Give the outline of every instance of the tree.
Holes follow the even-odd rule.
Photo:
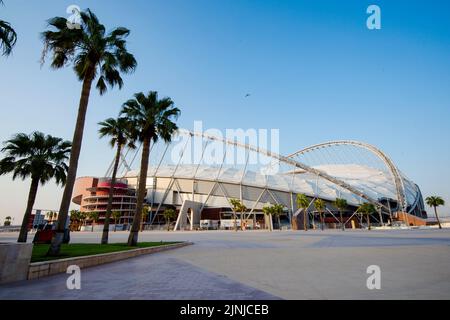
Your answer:
[[[272,215],[276,217],[277,218],[278,226],[279,230],[281,230],[281,225],[280,216],[283,214],[284,210],[284,206],[280,204],[274,204],[273,207],[273,211]]]
[[[145,206],[142,208],[141,217],[140,231],[144,230],[143,229],[144,222],[146,221],[149,215],[149,207],[147,206]]]
[[[11,216],[7,216],[6,218],[5,216],[4,226],[10,226],[11,224],[11,220],[12,220]]]
[[[67,217],[76,176],[84,129],[86,114],[92,85],[97,76],[96,88],[102,96],[107,90],[107,86],[122,88],[123,84],[121,73],[130,73],[135,70],[137,64],[133,55],[126,50],[126,38],[130,32],[127,28],[119,27],[106,34],[105,26],[101,24],[95,14],[88,9],[81,13],[81,28],[68,28],[66,19],[62,17],[54,17],[48,21],[50,29],[42,33],[44,48],[41,62],[45,63],[45,58],[51,51],[52,55],[51,68],[60,69],[71,63],[78,78],[82,83],[82,87],[73,139],[73,145],[69,165],[66,184],[61,202],[57,227],[55,235],[52,240],[48,253],[49,257],[59,255],[64,233],[65,223]]]
[[[362,215],[366,215],[367,222],[368,226],[368,230],[371,230],[370,218],[370,214],[371,215],[377,212],[375,207],[373,204],[369,203],[363,203],[358,207],[357,212],[361,213]]]
[[[158,99],[158,92],[152,91],[146,95],[142,92],[135,94],[134,99],[128,100],[123,106],[121,113],[127,117],[130,121],[133,129],[132,137],[142,143],[142,152],[138,186],[136,208],[128,240],[128,246],[137,246],[139,228],[146,190],[147,173],[150,154],[150,146],[151,142],[156,143],[160,138],[168,144],[171,140],[173,134],[178,128],[173,119],[177,119],[181,111],[174,106],[174,102],[169,98]]]
[[[99,213],[97,212],[90,212],[88,215],[89,220],[93,221],[92,222],[92,228],[91,230],[93,233],[95,224],[99,219]]]
[[[17,35],[15,31],[8,22],[1,20],[0,21],[0,49],[1,55],[6,56],[10,55],[12,51],[12,49],[15,45],[17,41]],[[3,1],[1,0],[0,1],[0,5],[3,5]]]
[[[71,210],[70,213],[70,228],[72,232],[72,230],[79,231],[82,219],[82,216],[79,210]]]
[[[47,218],[48,218],[50,223],[57,219],[58,215],[58,213],[53,211],[50,211],[46,213]]]
[[[435,215],[438,223],[439,229],[443,229],[442,228],[439,217],[437,211],[437,207],[443,205],[445,205],[445,202],[441,197],[437,196],[430,196],[426,198],[426,201],[427,205],[434,208]]]
[[[114,188],[116,181],[116,177],[121,155],[122,148],[127,144],[130,149],[135,149],[134,141],[131,134],[130,122],[125,118],[120,117],[117,119],[109,118],[104,121],[99,123],[100,127],[99,132],[101,138],[108,136],[110,139],[110,144],[112,148],[117,147],[116,152],[114,165],[110,184],[107,207],[105,215],[101,244],[108,244],[109,224],[112,208]]]
[[[116,232],[117,221],[121,218],[121,212],[119,211],[114,211],[111,213],[111,217],[113,218],[115,226],[114,224],[114,232]]]
[[[269,204],[268,204],[262,208],[262,210],[265,215],[270,218],[273,215],[274,211],[274,207]],[[272,225],[269,219],[269,223],[268,227],[269,231],[273,231],[272,229]]]
[[[170,231],[170,221],[171,219],[175,219],[177,216],[177,212],[173,209],[165,209],[163,213],[163,215],[166,221],[167,225],[167,231]]]
[[[314,201],[314,205],[316,209],[319,213],[319,217],[321,222],[321,229],[323,232],[324,228],[324,220],[323,213],[326,207],[325,202],[321,199],[317,199]]]
[[[302,194],[297,194],[296,202],[298,207],[303,210],[303,223],[304,231],[307,231],[307,210],[310,204],[310,202],[306,195]]]
[[[68,168],[66,164],[71,148],[71,143],[50,135],[45,135],[40,132],[34,132],[29,135],[22,133],[18,133],[11,139],[4,142],[4,147],[0,150],[7,156],[0,161],[0,175],[11,173],[14,181],[18,176],[23,180],[29,177],[31,178],[31,183],[29,191],[27,204],[20,231],[18,242],[26,242],[28,229],[28,224],[35,201],[39,184],[43,185],[53,179],[58,184],[64,185]]]
[[[342,212],[347,209],[347,207],[348,205],[346,200],[341,198],[336,198],[336,200],[334,202],[335,207],[338,209],[340,217],[341,227],[342,231],[346,230],[345,229],[345,225],[343,220],[343,216]]]
[[[241,213],[240,219],[241,225],[241,230],[243,230],[243,217],[244,213],[247,209],[245,205],[241,203],[241,201],[237,199],[232,199],[231,198],[230,203],[233,207],[234,219],[234,227],[236,232],[237,230],[237,228],[236,213],[239,212]]]

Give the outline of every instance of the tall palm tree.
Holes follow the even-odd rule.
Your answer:
[[[323,232],[324,228],[324,220],[323,213],[326,207],[325,202],[321,199],[317,199],[314,201],[314,205],[316,209],[319,213],[319,217],[321,222],[321,229]]]
[[[138,186],[138,194],[136,207],[132,225],[128,240],[128,246],[137,246],[139,228],[146,190],[147,173],[150,154],[150,145],[152,141],[155,143],[161,138],[167,143],[171,141],[173,134],[178,128],[173,120],[179,118],[180,110],[174,106],[174,102],[169,98],[158,99],[158,92],[152,91],[146,95],[142,92],[135,94],[134,98],[126,102],[123,106],[121,113],[127,117],[131,122],[134,129],[133,136],[140,142],[142,142],[142,153]]]
[[[370,218],[370,214],[371,215],[377,212],[375,207],[373,204],[369,203],[363,203],[358,207],[357,212],[361,213],[361,214],[366,216],[368,226],[368,230],[371,230]]]
[[[13,48],[17,41],[17,35],[15,31],[8,22],[1,20],[0,21],[0,49],[1,55],[6,56],[10,55]],[[0,1],[0,5],[3,5],[3,1],[1,0]]]
[[[427,205],[434,208],[435,215],[439,226],[439,229],[443,229],[442,228],[439,217],[438,218],[437,208],[438,206],[445,205],[445,202],[441,197],[437,196],[429,196],[431,197],[427,197],[426,200]]]
[[[100,127],[99,132],[101,138],[106,136],[110,137],[110,144],[112,148],[116,147],[116,152],[114,165],[110,184],[107,207],[105,215],[104,226],[102,235],[101,244],[108,244],[109,225],[112,208],[114,188],[116,181],[116,177],[121,155],[122,150],[124,146],[128,145],[129,148],[133,149],[135,148],[134,141],[131,136],[130,123],[126,118],[117,118],[119,119],[109,118],[104,121],[99,123]]]
[[[170,223],[171,219],[175,219],[177,216],[176,210],[168,208],[170,209],[164,209],[163,215],[166,221],[167,225],[167,231],[170,231]]]
[[[107,90],[107,85],[122,88],[123,84],[121,73],[131,73],[135,68],[137,64],[133,55],[126,50],[126,38],[130,32],[127,28],[119,27],[106,34],[105,26],[101,24],[95,14],[88,9],[81,13],[81,28],[68,29],[65,17],[54,17],[47,22],[52,29],[42,33],[44,47],[42,63],[50,50],[52,54],[51,67],[55,69],[63,68],[71,62],[78,79],[83,82],[73,140],[73,145],[69,165],[67,180],[60,206],[57,229],[48,252],[49,256],[58,256],[60,249],[76,176],[83,135],[85,120],[92,84],[97,77],[96,87],[102,96]]]
[[[302,194],[297,194],[297,196],[296,200],[298,208],[302,209],[303,211],[303,223],[304,231],[307,231],[307,210],[310,204],[310,202],[306,195]]]
[[[346,210],[348,205],[346,200],[341,198],[336,198],[335,202],[334,200],[334,205],[338,210],[339,211],[341,227],[342,231],[346,230],[345,229],[345,225],[343,219],[343,211]]]
[[[13,173],[13,181],[19,176],[23,180],[30,177],[31,181],[27,204],[18,240],[18,242],[26,242],[27,238],[28,224],[36,197],[39,184],[43,185],[53,179],[59,184],[64,185],[68,169],[66,162],[69,156],[71,145],[70,141],[64,141],[60,138],[55,137],[38,132],[34,132],[29,135],[22,133],[17,134],[11,139],[4,142],[4,147],[0,150],[7,156],[0,161],[0,175]]]

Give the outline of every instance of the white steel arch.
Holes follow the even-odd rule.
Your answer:
[[[378,157],[386,166],[389,170],[392,175],[396,191],[398,204],[403,212],[407,212],[407,204],[405,187],[403,181],[403,179],[398,169],[390,158],[383,152],[379,149],[372,145],[363,142],[348,140],[341,140],[339,141],[333,141],[317,144],[306,148],[289,155],[288,154],[288,158],[292,158],[296,156],[310,152],[314,150],[326,147],[340,145],[351,145],[366,149]]]

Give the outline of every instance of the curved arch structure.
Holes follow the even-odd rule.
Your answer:
[[[402,177],[398,169],[390,158],[383,152],[379,149],[372,145],[365,143],[357,141],[347,140],[342,140],[340,141],[332,141],[314,145],[301,150],[289,155],[288,154],[288,158],[292,158],[296,156],[310,152],[314,150],[330,146],[343,145],[351,145],[363,148],[371,152],[379,158],[386,166],[389,170],[392,175],[394,183],[396,188],[397,198],[398,203],[400,207],[403,212],[407,212],[408,205],[406,199],[406,195],[405,188]]]

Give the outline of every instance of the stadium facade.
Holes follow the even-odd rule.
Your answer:
[[[146,202],[150,210],[145,224],[147,229],[165,228],[166,221],[163,215],[164,209],[171,208],[177,211],[178,217],[171,227],[177,230],[208,228],[232,228],[243,223],[247,229],[265,228],[275,223],[262,214],[263,207],[269,204],[281,204],[284,208],[284,214],[274,228],[292,228],[303,223],[303,211],[297,207],[296,199],[298,194],[305,194],[310,201],[306,216],[309,228],[317,228],[320,223],[314,204],[314,199],[323,199],[326,205],[324,222],[327,228],[338,228],[341,222],[348,228],[365,227],[365,219],[355,210],[364,202],[372,203],[378,211],[370,216],[371,223],[378,225],[388,225],[401,222],[407,225],[423,225],[427,217],[420,188],[403,174],[386,154],[372,145],[355,141],[333,141],[312,146],[286,156],[282,156],[236,139],[227,139],[220,136],[180,131],[170,144],[159,142],[152,145],[150,166],[147,175],[147,191]],[[137,188],[139,170],[132,170],[132,164],[138,152],[127,151],[122,157],[121,187],[130,190]],[[102,217],[104,203],[96,207],[97,198],[90,197],[90,206],[81,210],[98,210]],[[340,213],[333,203],[338,197],[347,200],[348,207]],[[243,212],[233,212],[232,199],[239,199],[247,209]],[[81,204],[83,189],[80,178],[74,199]],[[132,210],[124,210],[121,223],[129,223],[133,214]],[[111,166],[105,176],[109,175]]]

